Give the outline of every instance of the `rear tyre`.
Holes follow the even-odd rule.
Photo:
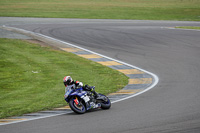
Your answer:
[[[104,101],[99,104],[101,104],[101,108],[104,109],[109,109],[111,107],[111,103],[109,98],[106,96],[102,94],[100,94],[98,95],[104,96],[107,100],[108,101]]]
[[[79,101],[79,105],[76,104],[74,100],[76,99],[72,98],[71,98],[69,102],[69,105],[72,110],[76,113],[80,114],[84,114],[86,111],[86,109],[83,103]]]

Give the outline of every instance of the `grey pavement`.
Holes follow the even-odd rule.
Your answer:
[[[0,126],[0,132],[5,133],[33,133],[37,132],[42,133],[68,132],[73,133],[81,132],[88,133],[161,133],[199,133],[200,131],[200,71],[200,32],[176,29],[169,29],[169,27],[180,26],[200,26],[200,22],[166,21],[116,20],[92,20],[70,19],[49,19],[17,18],[0,18],[0,25],[4,24],[32,31],[56,38],[63,41],[69,42],[93,51],[110,57],[142,68],[158,75],[160,81],[156,87],[138,96],[113,104],[110,110],[93,111],[82,115],[76,115],[73,113],[42,119],[14,124],[10,125]]]

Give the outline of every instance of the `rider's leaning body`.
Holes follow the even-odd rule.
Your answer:
[[[78,81],[73,80],[70,76],[65,76],[63,80],[63,82],[65,86],[66,87],[70,85],[73,85],[75,90],[76,88],[80,87],[84,88],[82,89],[86,91],[90,91],[95,95],[93,96],[98,97],[98,93],[96,93],[94,89],[92,89],[94,88],[87,85],[83,86],[83,83]]]

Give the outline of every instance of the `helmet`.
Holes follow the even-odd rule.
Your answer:
[[[63,80],[64,85],[67,86],[65,85],[70,85],[72,82],[73,81],[71,77],[69,76],[65,76]]]

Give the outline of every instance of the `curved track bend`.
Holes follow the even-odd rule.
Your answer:
[[[33,133],[37,132],[44,133],[66,132],[75,133],[79,132],[96,133],[183,133],[189,132],[196,133],[200,132],[200,72],[200,32],[191,30],[170,29],[167,27],[182,26],[200,26],[199,22],[164,21],[141,21],[109,20],[90,20],[68,19],[39,19],[17,18],[1,18],[1,23],[39,33],[72,43],[85,48],[107,56],[139,67],[158,75],[160,81],[156,87],[136,97],[113,104],[111,109],[106,111],[96,111],[87,113],[83,115],[68,114],[49,118],[3,126],[0,126],[0,132],[7,133],[15,132],[16,133]]]

